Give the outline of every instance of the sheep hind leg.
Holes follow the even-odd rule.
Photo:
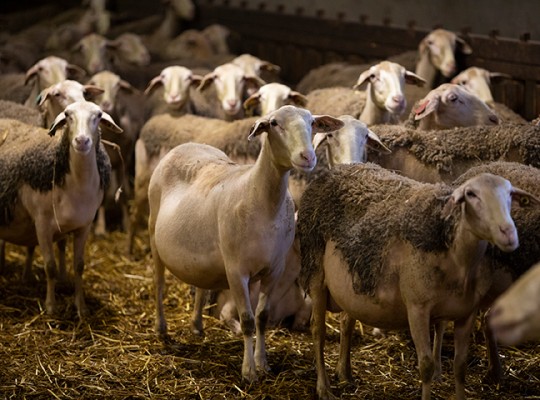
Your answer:
[[[465,382],[467,362],[467,354],[473,327],[476,316],[476,312],[473,312],[468,318],[454,322],[454,345],[455,349],[454,362],[454,369],[456,400],[465,400]]]
[[[84,271],[84,255],[85,245],[91,228],[91,224],[74,232],[73,239],[73,269],[75,293],[75,303],[80,321],[87,317],[88,313],[85,301],[84,295],[83,280],[82,276]],[[64,252],[65,250],[65,242],[64,244]]]
[[[336,370],[338,378],[340,382],[352,382],[351,363],[350,354],[351,350],[352,338],[356,321],[345,312],[342,312],[340,316],[340,339],[339,358]]]
[[[202,315],[207,296],[207,290],[199,288],[195,288],[194,304],[192,316],[191,321],[191,330],[193,334],[199,336],[203,336],[204,334]]]
[[[487,312],[482,317],[482,329],[485,337],[486,349],[488,357],[488,371],[484,379],[488,383],[498,384],[501,383],[503,374],[502,369],[501,360],[499,356],[498,350],[498,346],[493,332],[488,323],[487,318]]]
[[[447,324],[447,321],[440,321],[435,324],[434,329],[433,354],[434,363],[434,367],[433,380],[440,380],[442,375],[442,363],[441,359],[442,355],[442,348],[444,332],[445,328]]]
[[[154,284],[156,307],[156,323],[155,328],[157,333],[161,339],[167,339],[167,325],[164,312],[163,299],[165,284],[165,267],[158,255],[156,250],[154,238],[151,231],[150,237],[150,241],[152,256],[154,263]]]
[[[27,249],[26,256],[25,264],[22,275],[22,282],[28,284],[28,283],[32,283],[34,281],[34,277],[32,273],[33,255],[34,257],[35,246],[27,246],[26,249]]]

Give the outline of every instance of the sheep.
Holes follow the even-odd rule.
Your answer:
[[[308,94],[308,103],[307,108],[316,113],[323,112],[332,115],[348,114],[357,117],[359,113],[359,119],[369,125],[384,123],[399,123],[399,117],[405,109],[407,102],[404,95],[404,83],[422,86],[425,80],[404,68],[399,64],[383,61],[362,72],[353,87],[354,91],[367,83],[366,93],[357,93],[346,88],[335,88],[319,89]]]
[[[458,50],[465,55],[471,54],[473,50],[465,41],[452,32],[444,29],[435,29],[428,34],[418,45],[418,52],[419,58],[416,65],[416,74],[423,78],[427,83],[427,88],[433,88],[437,86],[437,74],[440,73],[447,79],[454,76],[458,68],[455,55]]]
[[[36,106],[36,99],[41,91],[54,84],[67,79],[70,73],[83,74],[84,72],[81,68],[59,57],[53,56],[49,56],[40,60],[27,71],[25,77],[25,84],[27,84],[34,79],[34,83],[30,94],[24,104],[28,106]]]
[[[496,301],[489,313],[489,324],[496,338],[503,343],[509,345],[515,345],[527,340],[538,340],[540,337],[540,320],[539,316],[540,300],[540,263],[537,263],[534,267],[521,277],[499,298]]]
[[[370,127],[392,152],[391,156],[384,154],[369,154],[368,159],[392,170],[398,171],[404,175],[423,182],[451,182],[470,168],[483,162],[501,160],[518,162],[540,168],[540,155],[537,151],[540,147],[540,127],[532,125],[510,124],[502,124],[495,126],[476,126],[433,131],[420,131],[400,126],[389,126],[379,125]]]
[[[316,165],[316,156],[311,144],[311,132],[337,130],[343,123],[330,116],[312,116],[309,111],[291,106],[284,106],[270,114],[257,120],[250,131],[249,138],[253,138],[265,132],[261,151],[254,165],[238,166],[221,151],[211,146],[194,143],[183,144],[170,151],[160,162],[152,175],[148,191],[150,207],[149,230],[154,270],[157,310],[156,331],[165,337],[167,329],[163,307],[164,272],[166,267],[178,278],[197,287],[192,328],[196,333],[202,331],[202,303],[204,290],[231,287],[239,313],[244,340],[244,353],[241,376],[250,383],[257,379],[257,369],[264,372],[269,369],[265,355],[264,332],[268,317],[268,299],[279,276],[283,271],[285,256],[294,239],[294,206],[287,190],[287,180],[290,168],[310,171]],[[261,281],[259,299],[254,318],[249,298],[249,282]],[[253,353],[253,336],[256,332],[256,347]]]
[[[43,123],[39,126],[47,127],[51,126],[57,116],[70,104],[79,101],[89,100],[103,93],[103,89],[91,84],[85,85],[73,80],[64,80],[46,88],[40,92],[36,100],[39,109],[43,115]]]
[[[194,109],[191,101],[190,90],[193,86],[197,87],[201,82],[203,78],[201,75],[196,74],[191,70],[182,66],[170,66],[163,69],[160,74],[152,79],[144,92],[146,96],[152,96],[149,102],[152,103],[151,108],[151,114],[155,115],[167,112],[177,115],[181,115],[185,113],[193,113]],[[161,93],[155,91],[160,87],[162,87]],[[164,101],[155,98],[160,95]]]
[[[73,48],[73,52],[75,52],[76,56],[81,58],[77,63],[83,66],[86,71],[91,75],[103,70],[110,69],[112,66],[107,55],[107,50],[108,40],[102,35],[95,33],[89,33],[79,40]]]
[[[414,111],[414,121],[420,121],[418,124],[418,129],[425,130],[478,125],[495,125],[499,124],[499,119],[495,112],[489,108],[485,102],[459,85],[447,83],[449,84],[443,84],[429,92],[426,97],[419,101]]]
[[[245,100],[243,104],[246,114],[252,115],[257,111],[257,115],[265,115],[283,105],[294,105],[300,107],[305,107],[308,100],[303,94],[293,90],[288,86],[280,83],[269,83],[262,86],[247,99]]]
[[[179,35],[167,43],[161,56],[162,58],[167,60],[182,59],[194,59],[202,61],[205,61],[211,58],[214,54],[214,52],[211,44],[206,37],[201,31],[194,29],[189,29],[184,31]]]
[[[359,75],[364,71],[369,68],[371,64],[351,64],[344,62],[334,62],[332,63],[322,65],[311,70],[300,80],[296,86],[297,91],[308,94],[317,89],[336,87],[351,87],[357,80]]]
[[[487,309],[493,305],[494,300],[510,287],[513,282],[528,271],[540,257],[540,230],[538,224],[540,220],[540,210],[532,203],[526,205],[526,201],[522,201],[521,207],[512,210],[512,216],[520,236],[520,245],[518,249],[510,253],[504,253],[494,249],[488,252],[485,259],[494,274],[493,283],[482,302],[482,309]],[[481,164],[471,168],[451,183],[455,187],[461,185],[464,181],[482,173],[490,173],[498,175],[508,180],[513,184],[540,198],[540,170],[531,166],[513,162],[498,161]],[[502,380],[502,369],[497,349],[497,342],[489,325],[485,323],[483,325],[489,362],[487,376],[490,381],[497,383]],[[440,358],[444,324],[439,330],[439,342],[435,341],[434,346],[436,350],[435,354]],[[440,361],[437,367],[440,372]]]
[[[3,176],[0,181],[2,186],[2,210],[0,220],[0,239],[20,245],[31,246],[39,245],[44,259],[47,278],[47,291],[45,304],[47,313],[54,314],[56,310],[55,294],[56,270],[52,243],[73,232],[75,285],[75,302],[79,317],[83,318],[86,313],[82,283],[84,247],[93,219],[102,200],[104,191],[109,181],[110,165],[106,154],[100,143],[98,125],[105,125],[110,129],[122,132],[108,114],[102,112],[96,104],[88,102],[77,102],[68,106],[56,119],[48,132],[51,137],[60,129],[65,128],[61,138],[49,138],[45,129],[28,125],[9,119],[0,120],[1,131],[7,132],[6,139],[0,148],[0,156],[3,161]]]
[[[434,365],[430,347],[430,325],[440,319],[454,321],[455,353],[454,369],[457,399],[463,399],[467,349],[474,318],[481,299],[489,287],[489,272],[481,262],[489,241],[506,253],[519,247],[517,232],[510,214],[511,199],[527,198],[536,201],[529,193],[515,187],[502,177],[490,174],[476,176],[455,189],[443,184],[434,185],[417,182],[372,164],[339,165],[310,184],[302,198],[298,222],[298,233],[300,238],[302,266],[300,278],[303,286],[311,297],[313,308],[312,326],[317,370],[317,393],[320,398],[331,397],[329,381],[324,367],[325,313],[327,309],[333,312],[344,311],[340,348],[340,359],[337,370],[340,380],[350,379],[349,359],[352,328],[356,319],[373,326],[388,329],[403,329],[409,327],[415,344],[422,384],[422,399],[429,399]]]
[[[211,24],[203,29],[202,33],[206,38],[211,45],[214,54],[227,55],[231,53],[228,43],[228,39],[232,32],[226,26],[219,24]]]
[[[127,82],[120,78],[120,76],[110,71],[105,70],[93,75],[87,83],[102,89],[102,93],[95,98],[95,103],[99,105],[101,109],[110,115],[117,121],[123,130],[123,135],[118,135],[114,132],[106,129],[102,129],[102,139],[117,144],[119,148],[106,147],[109,156],[115,181],[106,197],[106,201],[112,199],[117,199],[108,203],[118,203],[122,214],[122,228],[127,232],[129,221],[128,198],[131,197],[131,191],[129,175],[133,162],[134,147],[145,118],[145,104],[141,94]],[[106,231],[106,203],[99,210],[98,216],[94,230],[95,235],[104,235]],[[114,195],[120,187],[123,193],[118,197]]]
[[[25,84],[25,73],[6,73],[4,74],[0,74],[0,99],[17,103],[22,104],[30,97],[30,94],[33,90],[33,88]]]
[[[201,93],[206,90],[212,85],[215,89],[215,94],[211,93],[204,98],[209,102],[200,101],[196,102],[196,113],[205,116],[222,118],[228,120],[238,119],[244,116],[242,106],[244,98],[244,90],[251,85],[259,87],[265,84],[263,80],[256,76],[250,76],[245,73],[243,69],[236,65],[231,63],[226,63],[217,67],[211,72],[205,75],[198,88]],[[211,99],[217,99],[219,106],[214,105]]]
[[[490,84],[492,80],[505,79],[511,78],[509,75],[495,72],[491,72],[482,68],[476,67],[470,67],[460,73],[451,80],[451,83],[458,84],[464,87],[469,91],[485,102],[488,106],[494,110],[503,122],[524,123],[528,123],[525,119],[505,105],[494,100],[490,89]]]
[[[232,59],[231,63],[240,66],[244,71],[247,76],[258,76],[266,82],[275,82],[279,79],[279,75],[281,68],[277,65],[261,59],[250,54],[244,53]],[[252,95],[255,90],[251,90],[248,94]]]

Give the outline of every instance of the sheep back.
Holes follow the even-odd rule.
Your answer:
[[[302,268],[300,279],[303,286],[307,291],[311,279],[320,267],[320,260],[327,241],[332,240],[341,252],[349,267],[349,272],[352,277],[354,290],[358,293],[373,295],[385,264],[385,255],[392,240],[401,240],[409,242],[416,249],[426,252],[441,252],[446,250],[453,239],[453,224],[442,219],[441,214],[445,199],[452,193],[448,186],[440,184],[423,184],[399,175],[371,163],[363,164],[339,165],[311,182],[302,197],[298,223],[301,246]],[[458,209],[451,216],[449,221],[455,220]]]
[[[47,130],[36,126],[28,125],[16,120],[8,119],[0,119],[0,141],[3,140],[0,149],[0,225],[6,225],[10,223],[13,217],[13,209],[16,202],[19,189],[25,184],[34,190],[44,192],[52,190],[53,184],[60,187],[64,185],[66,175],[70,173],[69,158],[70,143],[69,136],[65,131],[60,135],[50,137]],[[100,179],[100,185],[103,189],[107,189],[110,179],[110,164],[109,159],[101,144],[95,148]]]
[[[38,109],[25,106],[22,104],[7,100],[0,100],[0,118],[15,119],[30,125],[39,126],[43,126],[43,117]]]
[[[355,90],[345,87],[334,87],[314,90],[307,95],[308,103],[306,107],[314,114],[325,114],[335,116],[350,115],[355,118],[359,117],[366,103],[366,92]]]

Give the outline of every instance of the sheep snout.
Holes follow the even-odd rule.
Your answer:
[[[498,246],[501,250],[506,252],[510,252],[518,248],[519,244],[518,234],[516,228],[514,224],[508,224],[504,224],[499,226],[498,239]]]
[[[73,146],[76,151],[80,153],[87,154],[90,150],[92,147],[92,141],[90,137],[83,135],[77,135],[73,140]]]
[[[295,167],[304,171],[307,172],[311,171],[315,166],[317,161],[316,155],[314,150],[304,150],[299,153],[299,162],[293,162],[293,163]]]

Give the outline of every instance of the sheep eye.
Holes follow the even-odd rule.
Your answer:
[[[99,111],[96,116],[97,119],[101,119],[103,114],[101,111]]]
[[[451,94],[450,96],[449,94],[449,99],[451,102],[455,102],[458,98],[455,94]]]
[[[466,85],[467,84],[467,80],[463,80],[459,83],[462,85]]]
[[[276,119],[271,119],[270,121],[270,125],[275,127],[275,126],[279,125],[278,124]]]
[[[471,190],[467,190],[466,192],[466,196],[472,198],[473,198],[477,197],[475,193],[476,192],[474,192]]]
[[[521,196],[519,200],[520,205],[522,206],[526,206],[530,205],[530,201],[529,197],[523,196]]]

